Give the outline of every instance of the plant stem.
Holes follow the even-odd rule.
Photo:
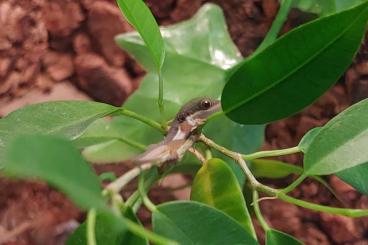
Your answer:
[[[87,235],[86,233],[87,239],[87,244],[90,245],[96,245],[95,233],[96,215],[96,210],[94,209],[90,209],[87,215]]]
[[[141,237],[145,237],[153,243],[160,245],[179,245],[177,242],[173,241],[159,235],[148,230],[128,219],[124,218],[125,224],[126,224],[128,229],[133,233]]]
[[[121,109],[117,111],[118,114],[127,116],[142,122],[158,130],[162,133],[165,134],[166,132],[165,128],[164,128],[157,122],[149,118],[124,108],[119,108]]]
[[[285,194],[290,192],[292,191],[304,181],[307,177],[307,176],[303,174],[301,175],[292,183],[288,186],[283,189],[282,192],[286,193]]]
[[[253,206],[255,214],[260,224],[264,231],[267,231],[271,229],[265,220],[261,212],[259,205],[259,199],[258,192],[255,190],[253,190]]]
[[[144,174],[141,174],[139,179],[138,188],[139,192],[144,204],[147,208],[149,210],[152,212],[153,212],[157,209],[156,207],[148,197],[146,191],[144,187]]]
[[[132,180],[136,177],[144,170],[146,170],[152,167],[153,166],[151,163],[147,163],[142,165],[141,165],[132,169],[121,176],[119,178],[108,185],[107,186],[104,191],[110,191],[114,193],[119,193],[122,188]]]
[[[312,203],[294,198],[289,196],[282,191],[284,190],[278,190],[262,184],[257,181],[249,169],[241,155],[226,148],[217,144],[203,135],[202,133],[198,139],[210,147],[219,151],[225,155],[237,161],[244,172],[252,190],[254,190],[265,193],[268,195],[305,208],[323,212],[351,217],[361,217],[368,216],[368,209],[356,209],[336,208]]]
[[[201,152],[196,149],[197,148],[192,147],[187,150],[191,153],[193,154],[191,155],[193,155],[202,163],[203,163],[207,160],[206,159]]]
[[[288,15],[291,8],[292,0],[281,0],[280,3],[280,8],[276,17],[272,24],[272,25],[266,36],[260,45],[257,49],[252,56],[257,54],[273,43],[277,38],[278,34],[280,31],[286,20]]]
[[[314,210],[315,211],[319,211],[331,214],[347,216],[348,217],[355,217],[353,218],[368,216],[368,209],[356,209],[338,208],[321,205],[312,203],[298,199],[289,196],[281,192],[279,192],[277,196],[279,199],[305,208]]]
[[[158,104],[160,115],[161,123],[161,125],[164,129],[166,126],[166,121],[164,119],[164,108],[163,91],[163,79],[161,71],[159,69],[158,74],[159,85],[158,100]]]
[[[141,203],[137,202],[141,200],[140,197],[141,196],[139,190],[136,190],[127,200],[125,203],[126,205],[132,208],[134,212],[136,212]],[[145,181],[144,186],[145,190],[150,188],[158,181],[159,177],[157,176],[151,176]]]
[[[201,134],[199,138],[199,140],[210,147],[211,147],[217,150],[223,154],[237,161],[246,176],[252,187],[260,185],[260,184],[255,178],[251,172],[243,158],[243,157],[240,153],[234,152],[216,143],[202,134]]]
[[[293,154],[301,152],[300,148],[298,146],[294,147],[285,149],[278,150],[264,151],[260,151],[255,153],[249,154],[243,154],[242,157],[246,160],[251,160],[260,158],[271,157],[281,156],[286,155]]]

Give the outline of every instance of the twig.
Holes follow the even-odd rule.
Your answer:
[[[286,155],[293,154],[301,152],[300,148],[297,146],[295,147],[285,149],[277,150],[265,151],[261,151],[251,154],[244,154],[242,155],[245,160],[251,160],[260,158],[271,157],[281,156]]]
[[[125,186],[131,181],[135,178],[144,170],[150,169],[153,165],[152,163],[148,163],[141,165],[134,168],[130,170],[126,173],[113,182],[106,186],[105,191],[110,191],[114,193],[118,193]]]
[[[206,160],[204,156],[203,156],[201,152],[200,152],[196,149],[193,147],[189,148],[188,151],[194,155],[201,163],[204,163]]]

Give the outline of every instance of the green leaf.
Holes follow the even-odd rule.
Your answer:
[[[104,119],[98,120],[88,127],[82,136],[77,139],[80,142],[92,139],[101,139],[102,141],[95,141],[96,144],[85,148],[82,152],[83,156],[90,162],[97,163],[107,163],[124,161],[133,157],[143,152],[142,149],[133,146],[122,140],[112,139],[110,138],[115,138],[126,139],[147,145],[155,143],[162,139],[162,134],[139,121],[123,116],[118,116],[108,121]],[[103,141],[105,137],[106,141]]]
[[[168,120],[172,119],[183,104],[196,97],[207,96],[219,98],[226,81],[226,69],[234,65],[241,60],[240,54],[233,43],[227,31],[225,20],[221,9],[213,4],[205,4],[192,19],[171,26],[160,28],[165,41],[166,56],[162,72],[165,83],[164,89],[165,111],[164,119]],[[127,100],[124,107],[156,120],[161,120],[157,104],[157,90],[158,82],[154,67],[150,59],[147,55],[147,48],[137,33],[121,34],[116,39],[119,45],[135,57],[149,72],[142,82],[139,89]],[[91,137],[116,136],[120,138],[129,139],[145,145],[156,143],[164,137],[157,131],[134,120],[124,117],[118,117],[111,121],[101,120],[93,125],[83,137]],[[263,139],[263,126],[242,127],[226,119],[221,118],[221,125],[215,124],[219,127],[223,127],[229,133],[224,137],[215,137],[221,134],[213,124],[206,126],[205,131],[209,137],[218,138],[232,145],[243,144],[242,151],[254,151]],[[102,163],[107,162],[115,162],[128,159],[138,154],[137,150],[130,147],[124,142],[115,140],[108,143],[104,142],[95,147],[89,147],[82,153],[89,161]]]
[[[7,163],[4,168],[4,172],[8,175],[15,177],[26,178],[38,178],[46,181],[60,190],[73,200],[76,204],[85,209],[92,208],[105,208],[105,203],[101,193],[100,183],[98,178],[90,167],[81,157],[79,152],[73,147],[72,143],[66,140],[52,136],[19,136],[7,147],[5,158]]]
[[[349,168],[344,170],[336,173],[337,176],[345,182],[349,184],[355,188],[355,189],[364,194],[368,195],[368,183],[367,179],[368,173],[368,162],[367,162],[351,168]]]
[[[153,212],[153,231],[169,238],[175,240],[181,244],[205,245],[210,244],[214,245],[231,244],[242,244],[253,245],[258,244],[248,232],[234,220],[222,212],[201,203],[184,201],[179,201],[162,204],[157,206],[157,210]]]
[[[240,187],[234,174],[229,166],[223,161],[215,158],[206,162],[203,166],[197,173],[192,184],[191,199],[192,200],[207,204],[222,211],[240,223],[252,236],[256,238],[255,231]]]
[[[298,8],[303,11],[323,15],[325,15],[333,13],[342,11],[357,5],[366,1],[367,0],[313,0],[294,0],[293,3],[293,7]]]
[[[324,175],[334,173],[363,164],[368,162],[367,146],[368,140],[368,98],[352,106],[338,115],[323,127],[310,145],[305,155],[304,166],[305,174],[310,175]]]
[[[254,159],[256,160],[252,160],[251,167],[252,172],[256,177],[267,178],[275,179],[282,178],[289,176],[291,174],[299,174],[303,173],[303,169],[297,166],[285,163],[280,161],[274,160],[258,159]]]
[[[368,4],[364,3],[353,9],[325,17],[298,27],[285,35],[266,49],[253,57],[245,60],[232,71],[229,80],[224,89],[222,96],[222,108],[231,120],[244,124],[262,124],[287,117],[301,110],[310,104],[320,96],[336,82],[350,64],[360,44],[365,31],[368,14]]]
[[[122,244],[125,233],[127,233],[127,228],[123,221],[110,212],[98,212],[96,216],[95,233],[96,245],[120,245]],[[86,223],[82,223],[78,228],[69,238],[66,243],[68,245],[86,245],[87,241],[86,237],[87,233],[86,227]],[[131,243],[123,243],[126,244],[133,244]]]
[[[266,245],[303,245],[303,243],[294,237],[285,233],[275,230],[271,229],[266,232]]]
[[[193,59],[211,65],[225,69],[230,68],[241,60],[241,56],[228,33],[225,20],[221,8],[213,4],[204,4],[201,8],[191,19],[166,27],[161,27],[161,32],[164,39],[166,50],[166,54],[170,54],[173,56],[179,56],[184,58]],[[116,37],[116,41],[118,45],[132,54],[147,70],[155,72],[151,63],[147,56],[147,48],[140,37],[137,33],[124,33]],[[177,69],[180,68],[180,64],[173,64]],[[165,61],[167,65],[173,62]]]
[[[23,108],[12,113],[0,120],[0,168],[4,161],[4,147],[8,145],[10,141],[19,135],[30,134],[43,134],[58,135],[70,138],[74,138],[82,133],[85,128],[91,123],[97,119],[112,113],[118,108],[109,105],[95,102],[71,101],[60,101],[58,102],[51,102],[31,105]]]
[[[300,149],[303,153],[307,152],[310,145],[313,141],[315,138],[319,133],[321,129],[321,127],[316,127],[307,132],[301,140],[298,145]]]
[[[209,137],[217,143],[225,147],[244,154],[248,154],[254,152],[262,146],[264,139],[264,133],[265,125],[242,125],[234,122],[230,120],[225,116],[219,116],[208,122],[205,126],[203,130],[204,134]]]
[[[156,68],[156,72],[160,70],[163,64],[165,55],[165,51],[164,42],[159,29],[157,23],[150,10],[142,0],[117,0],[117,3],[120,9],[124,14],[126,18],[135,28],[139,33],[143,39],[148,48],[148,50],[151,56]]]

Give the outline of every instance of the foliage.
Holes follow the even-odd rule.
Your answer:
[[[321,15],[325,15],[334,13],[345,10],[352,7],[357,5],[366,1],[367,0],[348,0],[350,1],[342,0],[294,0],[292,5],[295,7],[307,12],[309,12]]]
[[[279,31],[290,9],[291,0],[281,1],[280,11],[267,37],[253,55],[243,59],[229,37],[221,8],[207,3],[189,20],[171,26],[159,28],[150,11],[141,0],[118,0],[118,5],[127,19],[139,32],[119,35],[116,39],[117,43],[139,61],[148,72],[140,87],[121,108],[94,102],[52,102],[28,106],[13,113],[0,120],[0,165],[5,176],[16,178],[35,178],[44,180],[63,192],[80,207],[88,211],[87,219],[68,240],[68,244],[185,244],[258,244],[251,217],[248,208],[252,208],[266,234],[266,245],[303,244],[295,238],[271,228],[263,218],[258,202],[258,193],[317,211],[353,217],[368,216],[368,210],[327,207],[290,197],[288,193],[309,176],[333,191],[319,175],[335,174],[364,194],[368,194],[368,184],[365,177],[368,172],[368,158],[366,152],[368,136],[368,99],[359,102],[338,115],[323,127],[313,129],[293,148],[256,152],[263,140],[264,124],[292,115],[309,105],[331,87],[350,64],[364,35],[368,16],[368,3],[352,1],[348,4],[337,0],[313,1],[307,6],[305,1],[299,0],[293,6],[325,15],[301,26],[278,38]],[[184,103],[201,95],[221,99],[223,111],[210,116],[193,147],[198,151],[197,159],[187,154],[175,167],[159,172],[152,163],[136,167],[117,177],[108,172],[99,177],[110,183],[102,189],[99,179],[87,163],[109,163],[132,159],[147,149],[148,145],[159,142],[167,132],[167,126]],[[147,195],[152,186],[167,175],[176,172],[194,173],[191,200],[164,203],[156,206]],[[275,189],[261,183],[257,178],[283,178],[291,174],[301,175],[296,181],[284,189]],[[304,153],[304,166],[300,167],[265,158],[296,153]],[[142,203],[152,212],[153,232],[145,229],[135,215]],[[140,175],[138,188],[126,201],[118,194],[128,182]],[[252,198],[242,191],[245,182],[253,193]]]

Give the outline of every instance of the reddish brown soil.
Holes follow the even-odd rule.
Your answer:
[[[43,101],[65,99],[93,99],[119,106],[137,86],[144,72],[131,58],[117,48],[113,41],[114,34],[132,30],[123,19],[113,0],[0,0],[0,117],[26,104]],[[1,178],[0,183],[0,245],[7,235],[13,237],[5,244],[61,244],[65,237],[75,225],[75,221],[82,221],[85,216],[63,196],[43,183],[8,180]],[[335,87],[323,96],[320,100],[300,114],[289,119],[273,123],[267,127],[265,149],[274,149],[295,146],[303,135],[311,128],[322,125],[353,102],[368,96],[368,76],[367,49],[363,47],[352,67]],[[312,212],[276,200],[262,201],[261,206],[266,218],[273,227],[294,235],[309,244],[354,244],[358,245],[368,244],[368,219],[352,219]],[[232,38],[244,55],[250,54],[257,46],[271,24],[278,7],[277,0],[213,0],[224,9]],[[160,24],[165,25],[188,18],[206,1],[200,0],[148,0],[147,2]],[[306,181],[302,186],[293,192],[294,196],[315,202],[328,205],[341,206],[326,189],[311,181]],[[342,197],[348,207],[368,208],[368,199],[334,177],[326,179]],[[153,199],[158,202],[179,197],[162,188],[154,192]],[[304,14],[293,10],[284,31],[306,19]],[[102,169],[123,173],[127,167],[119,166],[109,166]],[[282,159],[299,165],[302,157],[296,155]],[[290,179],[269,183],[278,186],[284,186],[291,182]],[[147,213],[143,213],[141,217],[148,221]]]

